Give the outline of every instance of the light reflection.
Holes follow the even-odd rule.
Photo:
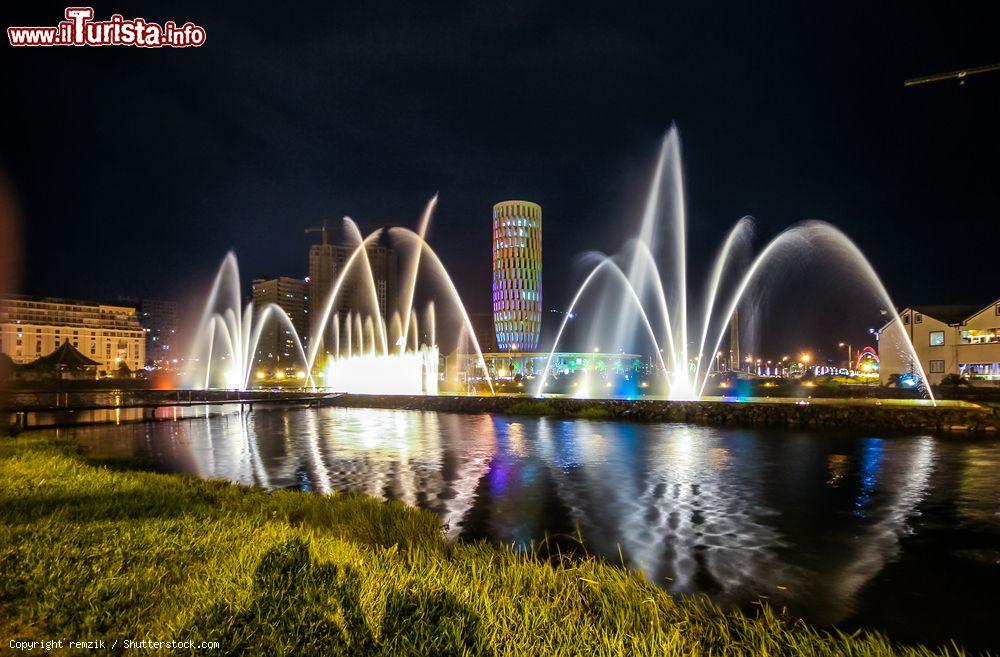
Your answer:
[[[440,517],[449,538],[486,539],[526,547],[552,534],[568,536],[579,530],[591,551],[619,563],[619,550],[627,564],[674,593],[707,593],[720,603],[742,605],[763,595],[819,622],[835,622],[851,614],[864,587],[900,552],[899,544],[926,493],[935,458],[935,441],[930,438],[887,440],[873,438],[833,443],[822,437],[786,433],[773,437],[745,430],[723,430],[687,425],[662,425],[355,409],[327,408],[226,413],[184,421],[80,429],[76,436],[92,445],[149,454],[167,469],[275,488],[360,493],[430,509]],[[982,499],[981,490],[998,486],[997,478],[970,467],[964,478],[971,498]],[[1000,505],[995,498],[978,508],[966,502],[967,513],[979,517]],[[996,463],[1000,457],[992,447],[980,460]]]

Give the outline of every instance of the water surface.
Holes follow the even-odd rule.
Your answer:
[[[102,455],[124,455],[152,459],[161,469],[275,488],[362,493],[430,509],[440,517],[450,538],[511,543],[526,549],[546,538],[566,549],[580,535],[589,551],[642,570],[648,578],[674,594],[706,594],[723,605],[749,608],[760,598],[818,624],[881,629],[898,641],[943,643],[953,638],[973,650],[1000,651],[996,620],[1000,615],[1000,441],[951,437],[851,435],[693,426],[361,409],[299,409],[234,411],[182,421],[99,426],[62,430]]]

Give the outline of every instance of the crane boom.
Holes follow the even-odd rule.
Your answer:
[[[328,220],[324,219],[321,227],[309,227],[304,230],[305,234],[318,232],[322,233],[322,241],[323,245],[328,245],[328,228],[327,221]]]
[[[957,79],[963,81],[966,77],[977,74],[1000,70],[1000,61],[998,63],[964,69],[905,80],[904,86],[908,87],[952,79]]]

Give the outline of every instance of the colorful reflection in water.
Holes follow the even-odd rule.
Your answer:
[[[399,500],[438,513],[450,539],[498,541],[527,549],[541,544],[570,550],[581,535],[589,551],[642,570],[650,580],[676,594],[707,594],[723,605],[749,607],[760,597],[818,623],[883,628],[896,640],[938,642],[954,637],[973,649],[1000,647],[990,622],[1000,601],[1000,441],[961,442],[924,436],[891,438],[575,420],[333,408],[256,410],[174,422],[81,428],[69,432],[96,452],[150,458],[163,469],[263,486],[321,492],[346,491]]]

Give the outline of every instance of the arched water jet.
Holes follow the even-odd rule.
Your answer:
[[[230,325],[223,315],[216,314],[211,318],[212,334],[212,343],[214,348],[215,338],[216,333],[221,335],[224,340],[223,348],[228,350],[223,352],[222,360],[226,359],[228,353],[228,358],[235,362],[234,355],[233,341],[230,331]],[[210,358],[206,363],[206,388],[208,387],[208,383],[211,379],[212,359]],[[223,371],[223,380],[228,381],[233,376],[229,373],[233,368],[232,364]]]
[[[652,268],[651,274],[655,285],[661,314],[664,320],[667,342],[671,347],[674,343],[674,335],[668,307],[659,269],[651,252],[646,244],[634,239],[633,244],[637,252],[634,257],[640,256],[647,261],[646,265]],[[684,369],[678,366],[676,352],[672,347],[668,352],[669,361],[674,372]]]
[[[325,300],[318,321],[316,336],[323,336],[335,303],[345,279],[361,252],[365,251],[369,243],[379,238],[382,232],[381,228],[366,236],[354,250],[345,263],[343,268],[338,275]],[[308,363],[310,371],[314,369],[316,358],[321,340],[313,340],[310,345],[308,355]],[[349,344],[351,338],[347,335]]]
[[[251,355],[251,359],[248,363],[244,377],[243,388],[249,387],[251,372],[255,362],[255,356],[258,348],[261,335],[269,318],[273,315],[280,321],[284,328],[288,330],[292,336],[295,347],[303,366],[307,365],[306,353],[292,321],[281,307],[274,303],[267,303],[261,309],[254,327],[252,336],[247,343],[248,347],[247,353]],[[314,387],[311,371],[305,371],[307,385]],[[253,305],[248,304],[248,309]]]
[[[636,322],[640,309],[645,309],[651,295],[663,319],[666,335],[659,340],[667,349],[669,396],[673,399],[696,399],[704,393],[713,360],[725,333],[725,326],[718,326],[716,322],[728,323],[750,282],[776,251],[773,243],[755,260],[750,272],[740,271],[734,265],[740,247],[749,242],[752,232],[752,220],[745,216],[729,231],[714,261],[708,277],[700,326],[689,325],[686,242],[687,238],[686,202],[679,133],[673,125],[661,142],[651,183],[647,195],[638,236],[627,243],[625,250],[614,257],[637,300],[635,304],[630,296],[600,295],[600,315],[609,321],[593,323],[593,327],[606,327],[610,332],[590,335],[598,343],[611,343],[617,350],[626,348],[622,338],[627,335],[636,338],[641,330]],[[777,249],[787,240],[803,237],[809,246],[823,240],[831,241],[846,254],[848,261],[882,303],[893,308],[888,292],[859,249],[845,236],[830,227],[820,229],[814,225],[778,239]],[[656,261],[660,241],[671,240],[669,255],[674,270],[664,277]],[[734,281],[740,286],[724,314],[719,315],[723,284],[727,290]],[[927,379],[910,343],[905,349],[925,385]],[[564,318],[556,338],[557,344],[561,339],[566,323]],[[574,309],[579,300],[579,291],[569,307]],[[661,223],[665,230],[666,240],[659,232]],[[711,352],[705,352],[708,344],[715,344]],[[589,278],[580,288],[586,288],[593,279]],[[688,336],[695,336],[696,342],[691,344]],[[647,316],[643,323],[651,324]]]
[[[696,386],[701,365],[704,360],[704,348],[710,325],[715,302],[722,279],[723,274],[738,238],[742,236],[748,237],[753,229],[753,221],[751,217],[745,216],[730,230],[722,247],[715,260],[706,292],[705,310],[698,350],[699,357],[696,363],[694,378]],[[706,370],[706,377],[710,374]],[[699,389],[699,397],[701,393]]]
[[[558,347],[560,339],[576,305],[589,285],[604,267],[610,267],[613,272],[617,273],[625,285],[636,305],[651,339],[661,367],[666,371],[666,366],[654,331],[643,308],[637,293],[622,270],[609,258],[605,258],[591,271],[578,290],[564,316],[551,351],[547,359],[543,374],[539,381],[535,396],[540,398],[548,375],[553,357]],[[668,387],[672,384],[668,379]]]
[[[422,249],[418,246],[415,250],[407,288],[407,300],[403,310],[403,315],[406,319],[406,323],[403,327],[403,344],[407,344],[407,339],[409,335],[409,329],[410,315],[412,310],[417,277]],[[438,194],[435,194],[428,203],[422,215],[418,228],[417,235],[423,244],[426,240],[426,233],[431,218],[438,202]]]
[[[211,368],[210,366],[213,353],[214,344],[215,328],[216,319],[214,316],[209,318],[210,322],[208,349],[208,355],[207,355],[203,390],[204,389],[208,389],[210,384],[210,378]]]
[[[252,368],[255,363],[261,333],[269,322],[280,321],[292,337],[301,358],[305,361],[301,340],[284,310],[275,313],[276,304],[268,304],[255,316],[252,302],[241,309],[239,292],[240,288],[239,271],[235,255],[230,250],[224,258],[213,282],[192,345],[190,362],[199,364],[189,374],[191,380],[204,389],[212,387],[213,361],[217,358],[227,361],[223,378],[226,388],[244,388],[248,386]],[[217,340],[221,344],[222,354],[217,345]],[[197,370],[203,365],[203,373]]]
[[[724,316],[727,322],[735,311],[745,291],[754,279],[764,262],[768,261],[780,248],[785,248],[787,243],[798,241],[805,247],[814,247],[818,237],[825,237],[846,250],[851,262],[860,268],[860,272],[871,286],[876,294],[895,320],[899,319],[896,307],[887,290],[868,260],[854,242],[836,227],[821,221],[811,221],[785,230],[773,239],[755,259],[735,292]],[[936,401],[914,347],[908,336],[904,336],[911,360],[911,366],[915,366],[925,389],[932,402],[936,405]],[[724,326],[719,334],[711,353],[715,353],[722,341],[725,331]],[[703,394],[708,376],[706,371],[698,390],[699,397]]]
[[[459,311],[464,324],[468,331],[492,395],[494,391],[493,383],[491,378],[471,321],[451,278],[436,253],[425,240],[412,231],[404,228],[395,227],[389,229],[390,235],[398,235],[417,242],[421,250],[430,258],[432,265],[436,268],[446,284],[455,305]]]
[[[434,196],[426,207],[420,223],[419,234],[398,228],[393,234],[414,246],[403,312],[393,309],[391,322],[387,323],[378,301],[378,293],[367,248],[387,232],[380,229],[363,238],[355,222],[345,216],[346,230],[356,244],[321,303],[318,316],[314,314],[316,336],[324,336],[332,320],[332,345],[325,345],[320,337],[304,348],[287,314],[276,305],[267,305],[255,316],[250,303],[241,311],[239,304],[239,275],[235,257],[230,251],[217,274],[204,311],[195,353],[205,355],[204,386],[212,386],[213,360],[226,360],[226,380],[242,387],[249,385],[251,369],[256,365],[263,329],[276,320],[293,335],[310,384],[322,348],[334,351],[333,358],[326,366],[326,375],[336,374],[335,384],[349,392],[355,377],[367,378],[372,392],[383,392],[386,384],[400,391],[436,394],[438,386],[438,359],[436,307],[432,299],[427,308],[426,328],[429,332],[429,343],[423,342],[419,314],[414,305],[417,277],[423,258],[443,282],[459,313],[463,330],[471,336],[487,383],[492,393],[493,384],[470,320],[453,282],[434,251],[426,242],[425,234],[437,200]],[[374,310],[370,315],[362,309],[347,310],[341,327],[341,314],[332,312],[354,266],[360,266]],[[392,353],[398,345],[399,354]]]
[[[373,273],[368,255],[367,248],[360,250],[361,259],[363,266],[362,271],[366,276],[370,293],[370,298],[376,318],[375,323],[379,328],[379,335],[381,342],[383,353],[388,353],[388,348],[386,335]],[[356,246],[363,244],[364,240],[356,223],[350,217],[345,217],[344,222],[347,227],[348,232]]]

